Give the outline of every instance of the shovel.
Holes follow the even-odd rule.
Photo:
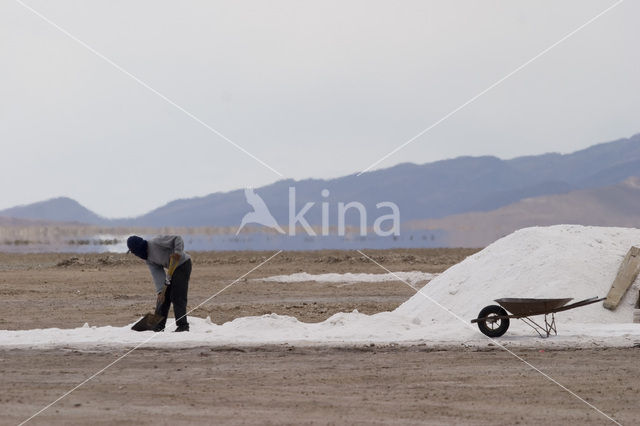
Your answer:
[[[132,326],[132,330],[137,331],[144,331],[153,330],[166,318],[159,314],[159,310],[164,301],[167,286],[164,286],[163,290],[159,293],[155,312],[150,312],[146,314],[137,322]]]

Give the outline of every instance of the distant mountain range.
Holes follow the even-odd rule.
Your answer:
[[[575,206],[574,210],[579,211],[581,202],[587,208],[590,192],[579,191],[606,188],[596,191],[600,203],[623,206],[629,196],[628,187],[617,185],[627,178],[640,175],[640,133],[630,138],[596,145],[570,154],[548,154],[504,160],[494,157],[462,157],[420,165],[405,163],[390,168],[368,172],[360,176],[350,175],[334,179],[283,180],[254,190],[263,199],[278,223],[286,227],[289,217],[289,187],[296,187],[296,213],[308,202],[315,203],[304,216],[311,225],[320,225],[322,218],[321,202],[328,203],[331,227],[337,224],[337,202],[359,201],[367,208],[369,227],[378,215],[389,212],[376,209],[376,203],[391,201],[399,205],[402,223],[450,226],[446,217],[474,212],[489,212],[511,205],[513,209],[523,209],[521,214],[526,215],[528,199],[538,199],[540,204],[567,203]],[[68,198],[56,198],[0,211],[0,216],[51,221],[77,222],[96,225],[143,226],[157,227],[172,226],[238,226],[242,218],[251,208],[246,202],[243,188],[234,191],[213,193],[207,196],[176,200],[138,217],[118,219],[106,219]],[[346,224],[360,223],[356,211],[349,211]],[[329,190],[329,197],[323,197],[320,192],[325,189]],[[634,216],[635,204],[627,213]],[[442,218],[445,222],[424,222]],[[550,197],[564,193],[566,197]]]
[[[447,246],[482,247],[523,227],[562,224],[573,224],[599,226],[640,227],[640,177],[631,177],[621,183],[612,186],[579,190],[563,194],[549,195],[527,198],[504,207],[488,212],[474,212],[454,215],[439,219],[431,219],[415,221],[407,224],[406,229],[437,229],[443,231],[446,236],[442,243]]]

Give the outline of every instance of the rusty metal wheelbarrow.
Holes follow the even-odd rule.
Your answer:
[[[510,318],[520,319],[535,330],[542,337],[549,337],[552,332],[557,335],[555,320],[555,313],[587,305],[605,300],[605,298],[594,297],[567,305],[573,298],[549,299],[525,298],[506,298],[494,300],[501,306],[495,305],[487,306],[481,310],[476,319],[471,320],[472,323],[477,323],[479,328],[482,333],[490,337],[499,337],[506,333],[510,324]],[[544,324],[539,324],[529,317],[537,315],[544,315]]]

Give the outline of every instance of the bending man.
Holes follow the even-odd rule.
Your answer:
[[[189,325],[186,314],[188,287],[192,265],[190,255],[184,251],[184,243],[182,237],[175,235],[162,235],[148,241],[135,235],[128,238],[127,245],[130,251],[138,257],[146,261],[152,276],[157,294],[157,303],[156,312],[164,318],[153,331],[163,331],[165,326],[171,303],[172,303],[177,326],[175,332],[189,331]]]

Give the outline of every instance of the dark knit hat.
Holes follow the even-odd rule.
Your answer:
[[[132,235],[127,240],[127,244],[129,251],[138,257],[146,260],[148,256],[148,242],[144,239],[138,236]]]

